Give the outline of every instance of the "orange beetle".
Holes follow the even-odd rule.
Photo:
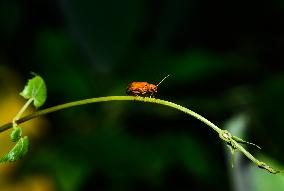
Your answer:
[[[133,82],[129,83],[127,89],[126,93],[129,95],[138,96],[147,97],[147,96],[151,97],[155,95],[157,92],[157,87],[170,75],[168,75],[162,79],[157,85],[151,84],[150,84],[147,82]]]

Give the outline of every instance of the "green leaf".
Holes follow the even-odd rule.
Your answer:
[[[0,159],[0,163],[11,162],[17,161],[17,160],[21,158],[27,153],[29,144],[29,141],[27,136],[24,137],[19,139],[17,143],[16,144],[13,149],[12,149],[5,155]]]
[[[10,139],[14,142],[18,141],[21,137],[22,132],[21,128],[17,126],[18,127],[14,127],[13,130],[10,135]]]
[[[37,108],[43,105],[46,99],[46,86],[44,80],[38,75],[33,73],[33,75],[36,75],[31,79],[30,79],[23,90],[20,94],[22,96],[26,99],[33,99],[33,103],[36,108]]]

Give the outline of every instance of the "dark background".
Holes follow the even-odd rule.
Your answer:
[[[11,110],[11,116],[6,122],[11,120],[24,100],[18,95],[32,71],[38,73],[45,79],[48,90],[48,97],[44,108],[67,102],[86,98],[115,95],[124,95],[128,83],[132,81],[145,81],[156,84],[166,75],[171,74],[159,87],[157,98],[168,100],[187,107],[201,114],[222,128],[231,128],[236,130],[239,122],[246,124],[242,131],[242,137],[261,146],[262,150],[248,149],[258,157],[266,162],[279,168],[284,161],[283,148],[284,69],[283,65],[284,37],[283,29],[284,11],[284,2],[279,0],[262,2],[236,1],[218,1],[152,0],[66,1],[45,0],[39,1],[2,0],[0,4],[0,77],[1,114]],[[22,160],[4,169],[0,175],[0,190],[61,190],[65,191],[86,190],[246,190],[280,190],[284,187],[282,175],[271,175],[257,168],[245,158],[238,158],[234,168],[230,167],[230,156],[225,154],[228,150],[220,141],[217,134],[201,122],[178,111],[159,105],[125,102],[111,102],[82,106],[47,115],[40,124],[33,127],[36,136],[31,135],[31,149],[27,156]],[[229,127],[223,124],[240,115],[238,123],[233,121]],[[0,141],[1,149],[7,145]],[[16,106],[14,99],[22,103]]]

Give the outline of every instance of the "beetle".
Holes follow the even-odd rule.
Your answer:
[[[150,97],[154,96],[157,92],[158,86],[170,75],[168,75],[162,79],[157,85],[148,83],[149,82],[133,82],[129,83],[127,88],[126,93],[129,95],[137,96],[148,97],[148,96]]]

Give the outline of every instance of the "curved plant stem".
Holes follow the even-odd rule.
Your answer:
[[[159,104],[168,106],[177,109],[186,113],[198,119],[206,124],[216,131],[219,134],[222,130],[205,118],[198,114],[184,107],[174,103],[168,101],[152,98],[147,97],[131,96],[109,96],[107,97],[102,97],[86,99],[67,103],[59,105],[45,109],[37,111],[30,115],[29,115],[17,120],[16,123],[19,124],[37,117],[57,111],[76,106],[82,105],[99,102],[114,101],[134,101],[147,102]],[[4,131],[12,127],[12,123],[8,123],[0,127],[0,132]]]
[[[37,111],[32,114],[19,119],[15,123],[20,124],[24,122],[43,115],[57,111],[76,106],[93,103],[99,102],[114,101],[134,101],[154,103],[174,108],[183,112],[201,121],[210,127],[216,132],[218,133],[220,138],[226,142],[232,149],[240,151],[259,167],[264,169],[271,173],[275,174],[281,172],[273,169],[264,163],[258,160],[250,154],[247,150],[242,147],[239,143],[245,143],[243,142],[239,142],[237,138],[233,136],[227,131],[221,129],[207,119],[191,110],[177,104],[167,101],[159,99],[151,98],[147,97],[131,96],[108,96],[106,97],[102,97],[86,99],[67,103],[59,105],[45,109]],[[0,127],[0,133],[12,127],[13,125],[12,123],[8,123]]]

